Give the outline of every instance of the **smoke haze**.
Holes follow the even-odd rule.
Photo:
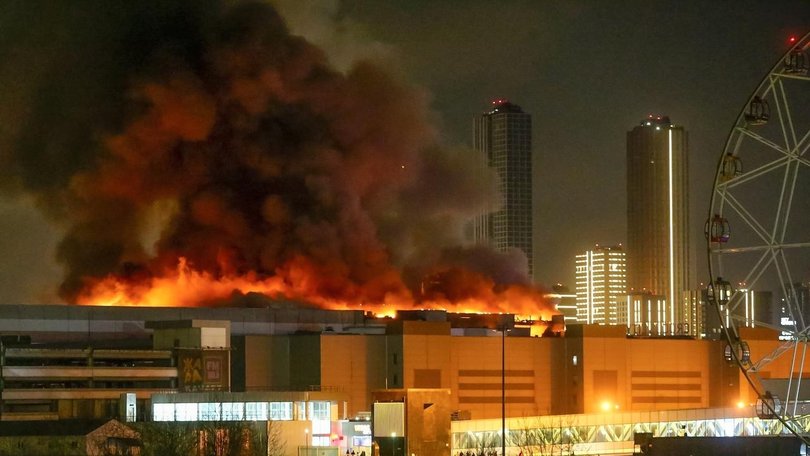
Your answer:
[[[529,288],[524,255],[463,247],[463,224],[483,208],[497,204],[495,176],[481,169],[470,151],[441,144],[427,94],[390,73],[379,62],[355,58],[385,51],[373,42],[365,48],[353,46],[359,35],[348,35],[341,48],[339,68],[332,66],[323,50],[289,31],[282,17],[267,2],[198,1],[46,3],[36,14],[21,1],[3,7],[0,79],[0,170],[5,194],[32,196],[38,208],[65,231],[55,253],[65,272],[59,293],[66,302],[92,302],[93,289],[110,279],[147,288],[166,277],[237,278],[264,283],[281,295],[317,303],[336,300],[376,304],[395,301],[457,301],[478,297],[504,310],[508,293],[526,293],[539,305],[539,291]],[[328,20],[319,30],[328,37]],[[484,186],[477,177],[490,176]]]

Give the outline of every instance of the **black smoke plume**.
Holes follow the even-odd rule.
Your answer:
[[[359,61],[343,73],[332,68],[323,52],[300,37],[291,35],[277,12],[265,2],[198,0],[165,2],[83,1],[76,2],[8,3],[2,9],[0,123],[0,159],[3,191],[33,194],[42,209],[65,229],[56,254],[66,271],[60,295],[71,303],[92,283],[109,275],[141,283],[177,266],[179,258],[214,277],[249,274],[293,281],[307,277],[318,296],[375,304],[395,295],[420,301],[427,276],[431,295],[450,277],[455,291],[441,296],[464,298],[482,287],[495,296],[513,283],[526,284],[525,257],[461,248],[464,223],[496,199],[494,177],[480,183],[481,168],[470,151],[440,144],[425,92],[402,82],[373,62]]]

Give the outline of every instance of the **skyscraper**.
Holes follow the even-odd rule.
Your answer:
[[[667,315],[676,316],[675,310],[683,301],[689,288],[688,272],[689,264],[688,173],[688,137],[683,127],[672,125],[667,116],[650,116],[627,134],[627,251],[628,287],[635,292],[645,292],[664,296],[668,310]],[[673,333],[678,322],[673,320],[665,322]]]
[[[481,153],[481,157],[499,176],[499,188],[502,198],[500,207],[478,218],[474,225],[474,241],[489,243],[500,251],[516,247],[524,252],[528,260],[529,277],[532,277],[533,269],[532,212],[532,171],[531,116],[523,111],[520,107],[505,100],[495,100],[490,111],[474,117],[473,134],[473,148]]]
[[[601,247],[597,245],[594,249],[576,256],[576,287],[577,321],[581,323],[618,325],[627,323],[627,318],[625,298],[627,291],[626,285],[625,254],[621,246],[607,246]]]

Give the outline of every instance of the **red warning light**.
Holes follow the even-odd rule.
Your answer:
[[[791,36],[788,40],[789,44],[794,44],[797,40],[798,39],[794,36]]]

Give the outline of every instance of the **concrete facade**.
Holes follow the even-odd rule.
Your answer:
[[[228,373],[231,385],[202,383],[189,391],[314,391],[339,393],[342,398],[340,417],[366,416],[372,405],[372,391],[389,389],[449,389],[448,405],[454,416],[475,419],[495,418],[501,415],[501,392],[504,388],[507,416],[531,416],[597,412],[609,407],[620,412],[732,406],[738,402],[750,403],[756,398],[736,365],[724,359],[725,342],[681,337],[627,337],[623,327],[570,325],[564,337],[531,337],[531,330],[510,320],[506,337],[502,337],[503,321],[482,316],[464,318],[442,313],[403,313],[399,319],[369,318],[343,327],[307,319],[297,324],[287,322],[281,331],[247,334],[237,321],[245,309],[235,309],[232,315]],[[3,345],[2,370],[2,419],[51,419],[116,417],[121,392],[136,393],[139,411],[149,410],[150,395],[162,391],[183,392],[181,356],[187,348],[150,349],[156,331],[171,330],[163,325],[135,324],[127,344],[141,343],[139,348],[115,349],[104,345],[121,343],[118,339],[106,340],[103,332],[86,331],[80,348],[74,349],[78,335],[70,330],[54,331],[53,326],[93,328],[81,319],[53,320],[38,333],[28,326],[14,332],[15,318],[1,320],[3,340],[13,339],[16,345]],[[762,328],[742,328],[753,359],[760,359],[780,346],[775,333]],[[783,356],[761,370],[762,377],[774,379],[788,377],[791,357]],[[194,309],[198,320],[211,320],[221,309],[211,309],[211,316],[202,309]],[[107,322],[118,310],[95,310]],[[211,355],[223,355],[223,348],[208,348]],[[63,315],[64,307],[54,306],[56,315]],[[176,320],[176,312],[167,312],[168,320]],[[59,344],[60,334],[68,341]],[[261,313],[262,309],[245,311]]]

